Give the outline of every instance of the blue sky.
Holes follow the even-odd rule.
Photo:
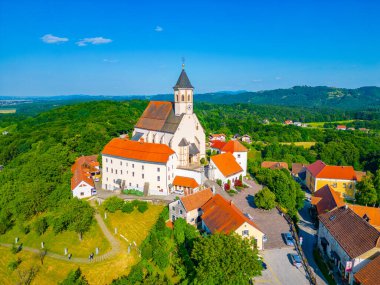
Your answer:
[[[340,87],[380,86],[380,1],[352,0],[339,1],[310,0],[296,1],[273,0],[249,1],[146,1],[112,0],[102,1],[62,0],[28,1],[1,0],[0,8],[0,95],[21,96],[80,94],[91,94],[120,95],[170,93],[180,72],[181,58],[185,56],[187,72],[198,93],[225,90],[258,90],[290,87],[296,85],[324,85]]]

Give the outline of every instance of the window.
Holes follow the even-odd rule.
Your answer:
[[[122,166],[122,161],[120,161],[120,165]]]
[[[121,176],[123,174],[121,169],[120,172]]]
[[[134,164],[132,164],[132,168],[134,168]]]
[[[337,187],[337,183],[334,183],[333,182],[332,187],[336,188]]]
[[[129,186],[131,186],[131,183],[129,183]]]
[[[132,177],[134,177],[134,172],[132,172]]]
[[[113,173],[113,168],[111,168],[111,173]]]
[[[243,236],[249,235],[249,230],[243,230],[242,233]]]
[[[84,192],[80,192],[80,196],[84,196]]]
[[[108,158],[106,158],[106,162],[108,162]]]
[[[175,211],[175,207],[173,206],[172,205],[172,210]]]
[[[184,99],[184,95],[182,95],[182,101],[186,100]]]
[[[157,168],[157,172],[160,172],[160,168]]]
[[[182,210],[179,211],[181,215],[182,213],[183,215],[183,211]]]
[[[179,101],[179,98],[177,94],[176,97],[176,101]]]
[[[139,187],[137,183],[136,186],[137,189]]]
[[[195,219],[193,218],[192,217],[191,222],[194,222]]]
[[[170,180],[170,175],[168,175],[168,180]]]
[[[106,179],[107,183],[108,181],[108,176]]]
[[[108,167],[106,167],[106,172],[108,172]]]
[[[112,165],[113,161],[111,158],[111,163]]]
[[[144,170],[144,165],[142,165],[142,170]]]
[[[347,188],[347,184],[345,183],[343,183],[343,188]]]
[[[190,95],[188,95],[188,101],[190,101]]]
[[[242,156],[239,154],[236,156],[239,158]]]
[[[175,215],[172,215],[172,220],[174,223],[175,219]]]
[[[115,169],[115,174],[117,174],[117,169]]]
[[[160,176],[157,176],[157,181],[160,181]]]
[[[142,179],[144,179],[144,174],[142,174]]]

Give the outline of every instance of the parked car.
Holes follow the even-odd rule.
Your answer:
[[[253,217],[248,213],[245,213],[245,216],[252,221],[253,221]]]
[[[291,236],[290,232],[286,232],[288,233],[283,233],[283,237],[286,244],[286,245],[290,246],[294,246],[294,241],[292,235]]]
[[[291,256],[292,264],[298,268],[302,266],[302,261],[299,255],[297,254],[291,254]]]
[[[96,189],[92,189],[92,195],[96,195],[97,193]]]

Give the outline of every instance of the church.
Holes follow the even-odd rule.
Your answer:
[[[151,101],[136,124],[131,139],[113,138],[104,148],[102,152],[102,188],[110,191],[132,189],[144,192],[144,195],[190,194],[194,187],[190,188],[189,185],[202,185],[204,172],[200,162],[205,156],[206,139],[204,130],[193,110],[194,89],[187,75],[183,64],[181,73],[174,87],[174,102]],[[186,181],[186,185],[177,185],[179,181]],[[177,181],[175,187],[173,185],[173,181]]]

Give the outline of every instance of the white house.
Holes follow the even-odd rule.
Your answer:
[[[210,161],[210,179],[216,180],[220,179],[224,185],[229,179],[232,184],[235,180],[239,180],[240,175],[243,175],[244,172],[241,166],[237,163],[235,157],[229,152],[228,152],[217,155],[211,156]]]
[[[335,264],[342,276],[349,279],[349,285],[352,285],[354,281],[353,275],[372,260],[376,255],[380,254],[380,233],[364,219],[359,216],[345,205],[323,214],[319,215],[318,246],[323,253]]]
[[[256,242],[257,249],[263,250],[264,248],[265,235],[256,224],[243,214],[232,202],[225,199],[219,194],[216,194],[204,204],[201,208],[202,213],[201,217],[202,221],[202,228],[209,233],[222,233],[229,234],[233,232],[239,235],[243,238],[253,238]]]
[[[239,141],[235,140],[230,140],[222,147],[221,152],[222,153],[228,153],[226,152],[232,153],[235,158],[237,163],[240,165],[243,170],[243,176],[245,176],[247,172],[247,156],[248,152],[247,148],[242,145]]]
[[[111,190],[135,189],[143,192],[147,195],[169,195],[169,186],[172,182],[175,176],[175,171],[177,164],[177,156],[174,151],[164,144],[148,143],[129,140],[125,140],[118,138],[114,138],[106,145],[102,152],[102,163],[103,167],[102,184],[103,189]]]
[[[226,139],[226,135],[224,134],[212,134],[209,136],[209,140],[212,141],[220,141],[224,142]]]
[[[96,174],[99,174],[99,164],[97,161],[97,155],[93,155],[91,156],[84,156],[77,158],[74,164],[71,169],[73,175],[71,179],[71,188],[73,196],[80,198],[84,198],[92,196],[95,192],[95,187],[94,182],[92,177]]]
[[[196,225],[200,221],[199,217],[201,216],[201,208],[208,200],[212,198],[213,194],[210,189],[205,189],[190,195],[181,198],[169,204],[169,216],[172,222],[179,218],[184,218],[188,224]]]

